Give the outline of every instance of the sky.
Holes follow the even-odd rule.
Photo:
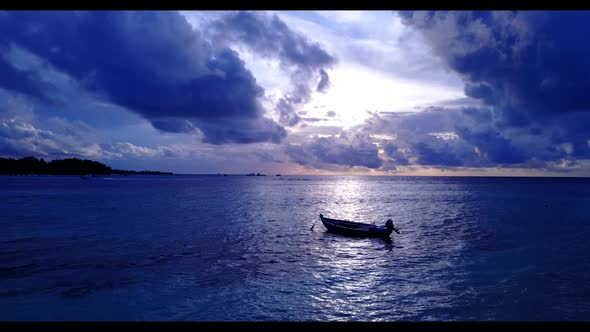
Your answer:
[[[196,11],[78,12],[70,11],[26,12],[10,11],[0,13],[0,157],[76,158],[97,160],[119,169],[170,171],[183,174],[251,173],[286,174],[547,176],[590,176],[590,46],[585,39],[590,29],[590,12],[386,11]]]

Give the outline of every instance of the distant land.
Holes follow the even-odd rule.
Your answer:
[[[54,160],[47,162],[42,159],[38,159],[34,157],[25,157],[20,159],[4,158],[0,158],[0,174],[9,175],[87,175],[91,174],[98,175],[110,175],[114,174],[121,175],[137,174],[146,175],[173,175],[173,172],[147,171],[140,171],[118,170],[96,161],[88,160],[83,160],[76,158],[69,158],[61,160]]]

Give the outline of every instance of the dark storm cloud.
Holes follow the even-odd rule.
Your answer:
[[[376,113],[362,125],[347,129],[329,137],[315,138],[310,142],[289,146],[287,151],[293,161],[310,168],[330,169],[332,165],[352,165],[369,167],[387,171],[414,165],[430,166],[444,169],[458,167],[545,167],[544,162],[548,161],[559,163],[572,161],[566,148],[552,142],[553,138],[563,134],[557,126],[540,128],[536,131],[532,131],[527,128],[515,128],[509,129],[497,127],[492,120],[493,111],[483,108],[452,108],[432,107],[424,111],[386,114]],[[380,147],[383,151],[383,155],[377,154]],[[365,151],[364,155],[359,150]]]
[[[38,74],[27,70],[20,70],[12,66],[1,57],[0,58],[0,87],[17,92],[26,94],[40,99],[44,101],[50,101],[49,97],[46,95],[45,90],[51,89],[51,86],[43,83],[42,84]],[[1,49],[0,52],[4,53]]]
[[[512,145],[511,141],[502,136],[499,132],[489,129],[485,131],[474,131],[468,128],[464,128],[456,127],[456,131],[458,136],[477,147],[482,152],[486,154],[491,163],[500,164],[512,164],[525,162],[527,160],[527,156]]]
[[[176,133],[197,133],[197,130],[203,134],[202,141],[211,144],[227,144],[231,143],[246,144],[260,142],[280,143],[287,134],[285,129],[270,119],[263,117],[253,119],[249,118],[231,117],[211,121],[207,119],[203,120],[188,120],[177,118],[172,118],[153,120],[152,125],[160,131]]]
[[[211,144],[218,144],[235,143],[244,144],[260,142],[280,143],[283,138],[288,134],[285,129],[270,119],[263,117],[255,119],[230,118],[219,121],[203,121],[199,123],[199,127],[204,135],[203,142]]]
[[[395,145],[390,142],[386,144],[385,143],[384,150],[385,154],[392,160],[395,165],[399,165],[404,166],[409,165],[409,162],[407,158],[403,152],[399,150],[399,148]]]
[[[474,146],[453,134],[456,124],[470,125],[463,119],[460,110],[454,110],[438,108],[434,108],[428,111],[387,114],[375,114],[362,125],[351,130],[393,137],[380,139],[385,155],[390,158],[393,164],[398,166],[419,165],[437,166],[441,168],[463,166],[481,166],[487,162],[474,151]]]
[[[225,38],[245,44],[257,53],[264,56],[279,59],[283,65],[295,65],[306,71],[320,70],[335,64],[335,58],[322,49],[318,43],[311,42],[304,36],[292,30],[277,16],[259,12],[233,12],[225,15],[212,25],[218,37]]]
[[[369,133],[384,137],[377,140],[393,163],[400,166],[409,165],[425,165],[443,168],[454,167],[544,167],[545,162],[561,163],[572,160],[573,156],[563,144],[556,144],[555,141],[561,141],[564,134],[559,124],[544,127],[530,128],[505,128],[497,127],[492,120],[494,114],[490,109],[470,108],[449,109],[445,108],[432,108],[423,112],[388,114],[375,114],[362,125],[348,130],[352,132]],[[579,130],[584,126],[580,123]]]
[[[235,51],[221,44],[213,45],[190,26],[180,14],[175,12],[97,12],[69,12],[1,12],[0,17],[0,48],[5,49],[10,45],[16,45],[34,54],[50,65],[77,80],[88,90],[141,115],[152,122],[158,130],[173,132],[192,132],[197,128],[203,133],[205,141],[215,144],[227,143],[279,142],[287,133],[270,119],[264,117],[264,111],[258,100],[264,93]],[[20,71],[12,64],[3,63],[0,58],[0,73],[7,74],[0,79],[2,87],[38,97],[44,95],[42,87],[35,85],[36,79],[31,73]],[[291,52],[294,61],[298,60],[295,53]],[[322,53],[317,55],[320,62]]]
[[[166,118],[164,119],[156,119],[151,121],[153,127],[159,130],[164,132],[177,133],[187,133],[196,132],[197,130],[191,121],[185,119],[177,118]]]
[[[447,166],[464,166],[464,161],[455,153],[451,153],[451,149],[452,145],[444,141],[431,138],[429,143],[422,141],[414,145],[413,148],[418,157],[417,164],[424,165]]]
[[[299,145],[288,145],[286,151],[293,161],[307,167],[320,168],[329,168],[329,165],[354,166],[360,166],[375,169],[380,167],[383,163],[378,154],[378,147],[371,141],[369,137],[359,134],[349,135],[343,134],[337,137],[333,136],[327,137],[316,137],[310,142]]]
[[[259,55],[271,58],[277,58],[280,62],[282,68],[290,72],[292,89],[286,97],[280,99],[277,108],[280,114],[280,123],[287,126],[293,126],[299,123],[300,119],[295,112],[295,105],[305,103],[309,101],[312,90],[311,86],[319,79],[315,90],[324,93],[329,86],[329,76],[325,70],[335,64],[336,59],[325,51],[318,43],[311,42],[304,36],[292,30],[277,16],[259,12],[233,12],[223,16],[211,26],[211,32],[215,39],[227,40],[244,45]]]
[[[486,140],[495,148],[488,151],[490,158],[499,162],[521,162],[527,157],[521,152],[515,151],[511,143],[500,137],[504,131],[516,128],[525,128],[530,132],[544,133],[556,131],[560,133],[552,136],[553,144],[573,144],[573,156],[590,156],[588,141],[590,133],[580,128],[580,121],[587,127],[590,108],[590,96],[587,92],[590,88],[590,45],[587,41],[587,36],[590,31],[590,12],[559,11],[555,12],[528,11],[524,12],[404,12],[400,13],[404,22],[420,30],[433,48],[434,52],[444,60],[448,67],[460,74],[465,83],[465,92],[467,96],[481,100],[492,108],[492,118],[498,132],[474,133],[466,129],[458,133],[469,142],[483,146]],[[541,156],[532,152],[528,157],[544,157],[555,158],[560,153],[551,153]]]

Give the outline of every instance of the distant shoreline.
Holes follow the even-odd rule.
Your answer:
[[[20,159],[4,158],[0,158],[0,175],[19,176],[64,175],[78,176],[91,175],[101,176],[106,175],[175,175],[171,172],[153,171],[137,171],[113,169],[106,165],[96,161],[88,160],[83,160],[76,158],[69,158],[61,160],[54,160],[47,162],[42,159],[38,159],[34,157],[25,157]]]
[[[271,180],[291,180],[298,177],[312,178],[333,177],[349,177],[354,178],[358,177],[375,178],[396,178],[419,179],[481,179],[496,180],[500,181],[505,180],[515,180],[519,181],[526,180],[567,180],[572,181],[576,180],[583,181],[590,181],[590,177],[570,176],[476,176],[472,175],[448,176],[402,175],[328,175],[306,174],[284,174],[282,179],[271,176],[265,176]],[[223,175],[215,174],[199,174],[177,173],[164,172],[147,174],[139,172],[135,174],[101,174],[98,176],[111,176],[124,177],[130,175],[156,175],[198,177],[250,177],[246,174],[241,173],[237,174],[227,174]],[[60,176],[75,177],[88,176],[92,174],[9,174],[0,172],[0,177],[6,176],[9,177],[43,177]]]
[[[400,178],[467,178],[512,179],[577,179],[587,181],[590,177],[578,176],[556,176],[552,175],[544,176],[502,175],[410,175],[392,174],[388,175],[364,174],[281,174],[270,175],[258,173],[243,173],[191,174],[176,174],[172,172],[146,170],[142,171],[123,170],[113,169],[106,165],[96,161],[71,158],[60,160],[55,160],[48,162],[32,157],[25,157],[20,159],[6,158],[0,158],[0,176],[36,176],[53,175],[58,176],[119,175],[123,176],[132,175],[168,175],[191,176],[235,176],[268,177],[278,180],[281,176],[294,177],[300,176],[307,177],[353,177]]]

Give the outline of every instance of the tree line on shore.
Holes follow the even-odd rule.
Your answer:
[[[96,161],[88,160],[83,160],[76,158],[69,158],[61,160],[53,160],[47,163],[43,158],[39,159],[32,157],[25,157],[20,159],[4,158],[0,158],[0,174],[19,175],[86,175],[90,174],[99,175],[109,175],[116,174],[120,175],[137,174],[165,174],[169,175],[174,173],[169,172],[151,171],[134,171],[113,169],[105,164]]]

